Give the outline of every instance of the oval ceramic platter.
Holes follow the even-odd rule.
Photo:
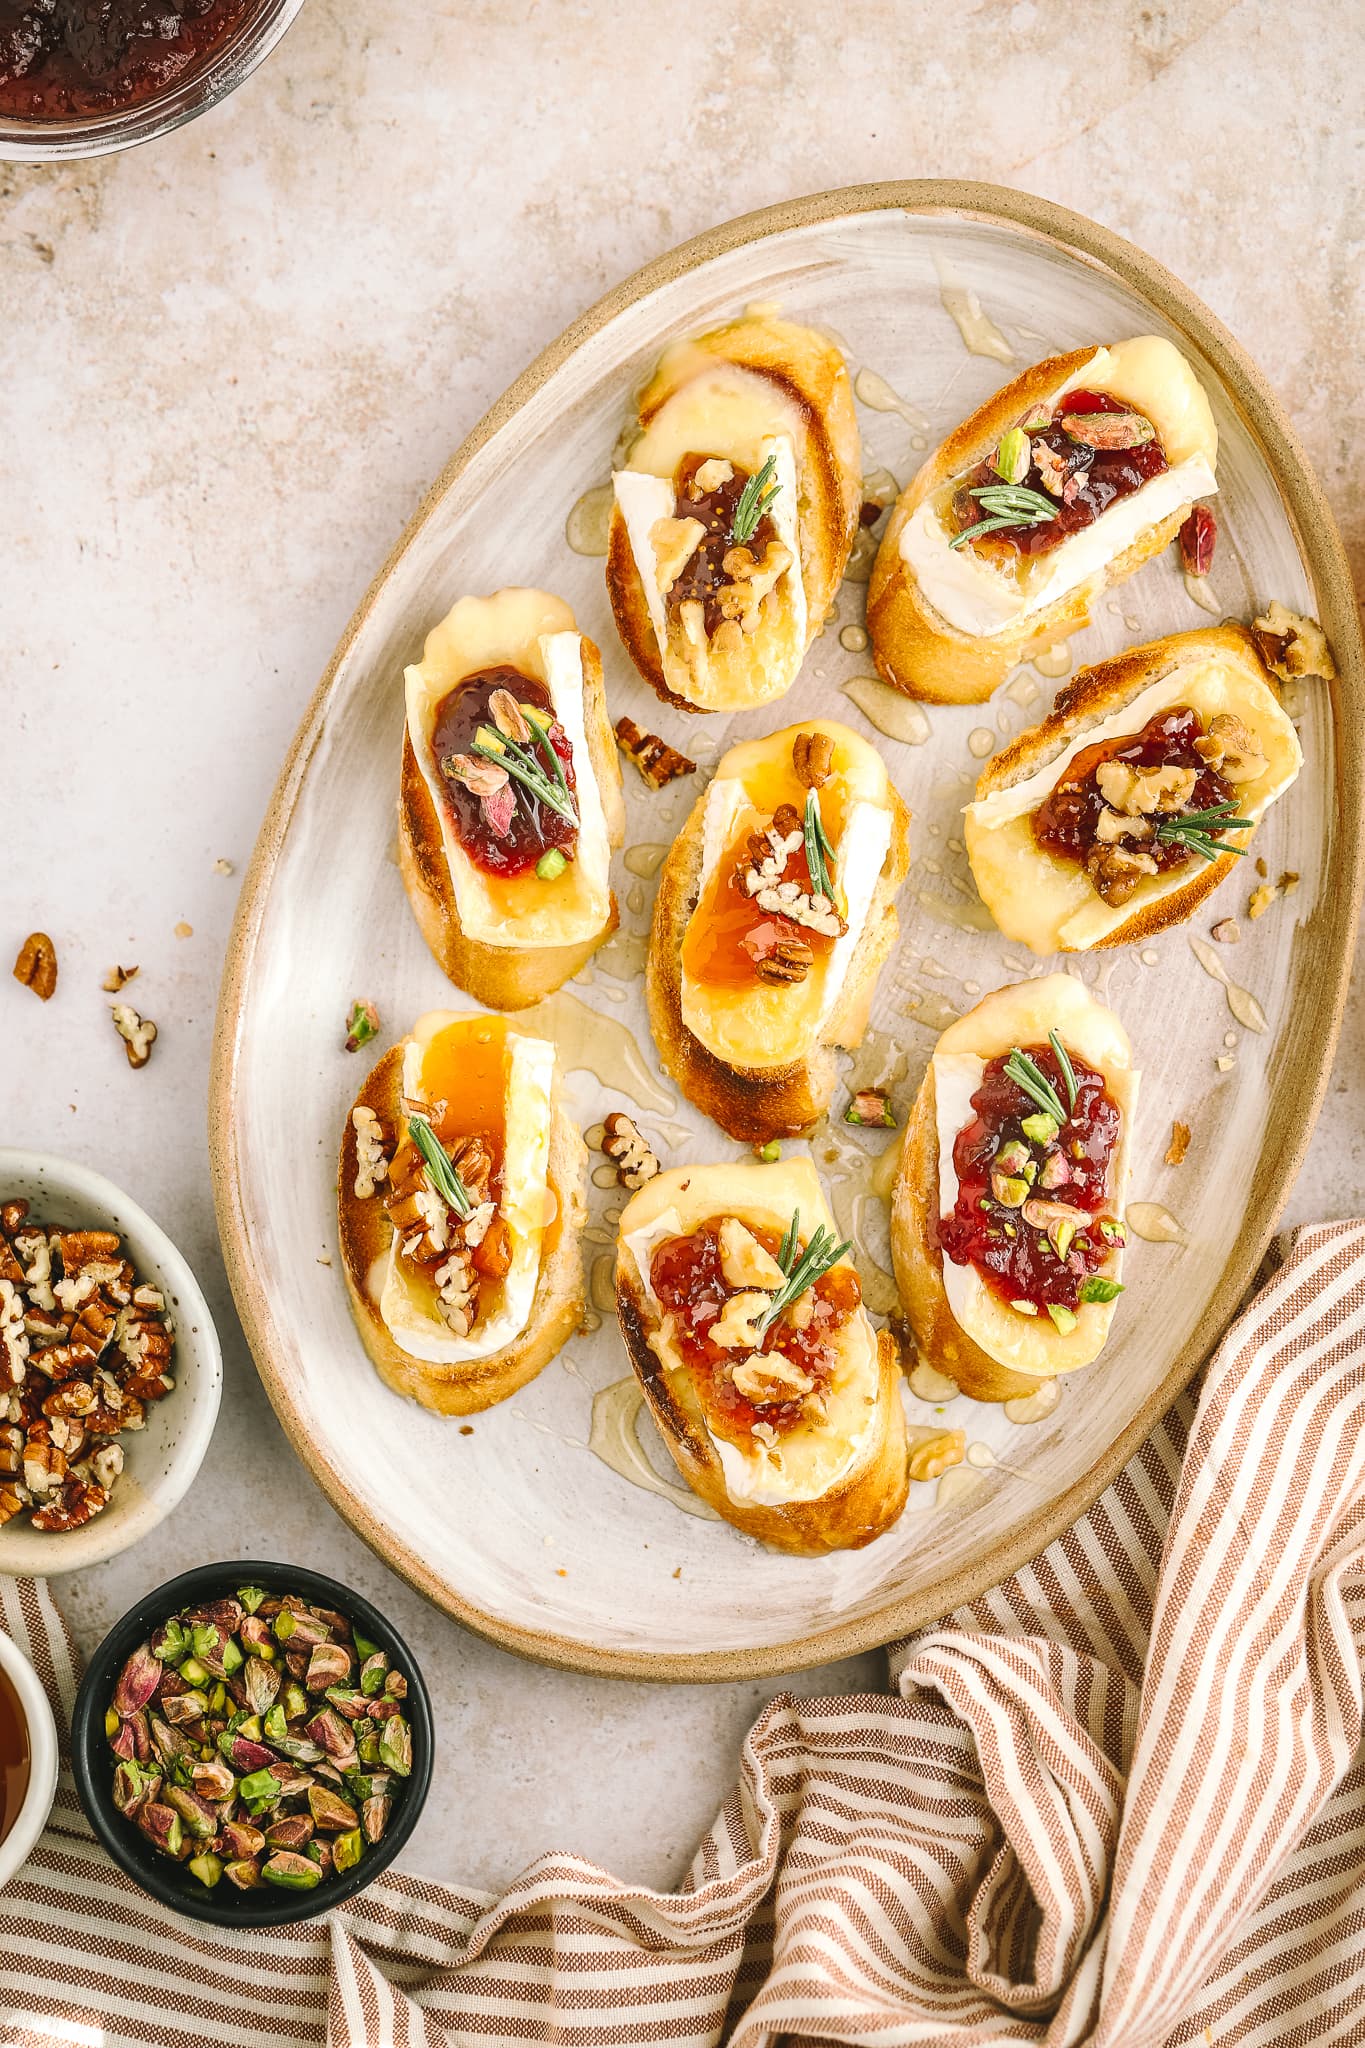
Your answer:
[[[342,1514],[393,1566],[455,1616],[511,1648],[566,1666],[663,1678],[721,1677],[793,1668],[882,1641],[951,1607],[1024,1561],[1091,1501],[1192,1371],[1252,1277],[1302,1152],[1329,1066],[1354,930],[1359,865],[1362,679],[1351,592],[1331,518],[1286,425],[1253,368],[1195,300],[1148,259],[1085,220],[997,188],[914,184],[823,195],[733,223],[654,264],[588,313],[521,378],[456,455],[357,613],[287,758],[242,897],[220,1008],[211,1121],[219,1218],[238,1304],[261,1374],[293,1443]],[[700,773],[652,793],[627,764],[628,835],[614,878],[623,927],[593,965],[537,1016],[559,1040],[573,1110],[588,1131],[614,1106],[634,1113],[667,1164],[742,1156],[662,1079],[645,1018],[640,974],[657,865],[725,744],[824,710],[876,739],[913,815],[913,867],[865,1047],[845,1064],[851,1086],[886,1085],[903,1118],[939,1030],[987,989],[1049,969],[991,929],[964,863],[959,814],[986,756],[1048,708],[1066,662],[1019,669],[988,706],[923,710],[876,688],[862,624],[871,545],[866,540],[788,699],[740,719],[689,719],[657,704],[618,645],[603,584],[604,489],[632,395],[669,339],[715,324],[757,300],[832,331],[855,373],[869,496],[904,485],[929,447],[1017,369],[1052,351],[1148,331],[1174,336],[1190,354],[1211,395],[1220,435],[1220,546],[1202,608],[1186,590],[1174,548],[1100,604],[1074,660],[1206,622],[1210,608],[1247,620],[1273,598],[1323,619],[1342,681],[1293,694],[1307,765],[1256,841],[1272,875],[1299,877],[1233,948],[1207,945],[1213,921],[1246,910],[1250,879],[1231,878],[1194,922],[1145,946],[1069,962],[1122,1016],[1145,1076],[1129,1210],[1137,1232],[1112,1342],[1043,1419],[1020,1420],[919,1379],[906,1396],[911,1421],[964,1428],[970,1461],[937,1484],[915,1484],[901,1523],[867,1549],[810,1562],[770,1553],[716,1520],[683,1488],[637,1401],[611,1308],[612,1228],[623,1198],[598,1156],[587,1245],[593,1305],[585,1328],[531,1386],[461,1428],[391,1395],[372,1372],[352,1325],[335,1248],[334,1163],[343,1122],[368,1061],[427,1008],[471,1005],[449,989],[417,932],[393,861],[404,669],[455,597],[522,582],[559,592],[604,652],[609,704],[698,758]],[[845,1126],[843,1090],[811,1145],[841,1223],[853,1229],[869,1307],[891,1311],[883,1138]],[[359,1058],[342,1051],[343,1019],[356,996],[377,1002],[385,1034]],[[1193,1132],[1183,1165],[1163,1163],[1177,1119]]]

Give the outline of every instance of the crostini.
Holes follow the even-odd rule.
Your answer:
[[[1135,572],[1173,539],[1194,503],[1216,492],[1217,435],[1206,393],[1183,355],[1166,339],[1148,336],[1047,358],[998,391],[930,456],[897,502],[876,556],[869,586],[867,620],[877,666],[886,680],[913,697],[940,702],[979,702],[990,696],[1013,666],[1085,626],[1097,595]]]
[[[895,1342],[870,1326],[846,1244],[841,1245],[814,1168],[806,1158],[769,1166],[753,1162],[666,1170],[633,1197],[620,1218],[616,1277],[618,1317],[631,1362],[668,1449],[689,1486],[725,1520],[773,1548],[807,1556],[863,1546],[883,1533],[900,1516],[908,1491],[906,1433]]]
[[[1115,1016],[1070,975],[1055,975],[993,992],[940,1036],[913,1108],[893,1194],[890,1233],[895,1275],[911,1331],[920,1355],[977,1400],[1004,1400],[1035,1392],[1041,1381],[1092,1363],[1107,1339],[1120,1279],[1125,1236],[1123,1204],[1138,1083],[1127,1036]]]
[[[1043,723],[1022,733],[988,765],[965,812],[964,841],[979,893],[1003,934],[1041,955],[1129,944],[1185,921],[1246,853],[1264,811],[1293,783],[1303,761],[1299,741],[1250,633],[1227,624],[1139,646],[1078,673]]]
[[[440,1413],[464,1414],[490,1407],[536,1376],[579,1325],[585,1309],[580,1236],[585,1219],[586,1147],[560,1102],[555,1049],[549,1041],[519,1032],[500,1016],[429,1013],[371,1071],[347,1119],[340,1154],[338,1201],[340,1253],[352,1311],[370,1359],[389,1387]]]
[[[639,672],[664,700],[690,711],[745,710],[768,702],[788,689],[837,592],[857,530],[861,498],[860,444],[848,371],[830,339],[808,328],[753,311],[711,333],[670,345],[638,399],[639,432],[613,482],[615,499],[605,574],[618,631]]]
[[[599,649],[577,631],[572,610],[556,597],[532,589],[505,589],[488,598],[463,597],[428,635],[422,661],[406,669],[406,713],[399,800],[399,862],[407,893],[425,940],[451,982],[481,1002],[503,1010],[528,1007],[578,972],[618,923],[617,906],[608,881],[611,849],[623,842],[625,821],[619,761],[605,703]]]
[[[893,901],[909,865],[909,816],[874,748],[838,721],[812,720],[728,750],[661,869],[647,959],[646,989],[651,1025],[662,1065],[690,1099],[735,1139],[758,1143],[804,1130],[823,1112],[836,1084],[834,1045],[852,1049],[862,1041],[876,976],[899,930]]]

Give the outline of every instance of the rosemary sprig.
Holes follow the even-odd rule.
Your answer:
[[[748,478],[737,501],[732,518],[729,539],[736,544],[745,544],[752,538],[762,518],[769,510],[780,488],[776,478],[776,457],[770,453],[759,471]]]
[[[816,790],[810,789],[806,800],[803,825],[805,855],[813,892],[823,896],[831,904],[836,903],[827,863],[833,856],[833,848],[825,830]]]
[[[1049,1041],[1058,1063],[1067,1092],[1069,1111],[1074,1112],[1077,1096],[1077,1082],[1073,1066],[1056,1030],[1049,1030]]]
[[[1059,1127],[1067,1121],[1067,1114],[1055,1089],[1030,1056],[1015,1046],[1004,1063],[1004,1073],[1045,1113],[1053,1118]]]
[[[783,1287],[773,1296],[768,1308],[755,1326],[758,1344],[762,1344],[767,1332],[788,1306],[810,1288],[851,1249],[851,1240],[836,1243],[833,1232],[822,1225],[817,1227],[802,1254],[797,1256],[800,1217],[798,1209],[793,1215],[778,1254],[778,1262],[786,1276]]]
[[[523,715],[532,728],[563,795],[571,802],[563,764],[550,739],[550,731],[554,716],[547,718],[535,706],[521,705]]]
[[[496,732],[491,727],[479,726],[472,743],[474,752],[500,767],[540,802],[577,828],[580,821],[568,792],[561,794],[535,758],[507,736]]]
[[[1174,815],[1158,822],[1154,835],[1158,841],[1179,844],[1210,863],[1226,852],[1242,857],[1248,849],[1221,840],[1217,835],[1230,831],[1250,829],[1254,821],[1237,815],[1237,803],[1233,800],[1203,810]]]
[[[470,1196],[427,1117],[420,1112],[409,1110],[407,1114],[408,1130],[423,1160],[428,1180],[434,1190],[461,1219],[467,1221],[472,1215],[474,1206]]]
[[[1057,504],[1043,494],[1022,485],[1001,483],[973,488],[969,494],[988,516],[957,535],[950,543],[951,549],[957,549],[976,536],[1005,527],[1022,525],[1030,527],[1049,523],[1057,517]]]

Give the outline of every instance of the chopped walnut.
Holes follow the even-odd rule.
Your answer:
[[[1225,944],[1240,943],[1240,927],[1235,916],[1220,920],[1211,930],[1211,936],[1215,941]]]
[[[1233,785],[1254,781],[1265,772],[1266,762],[1264,751],[1259,741],[1239,718],[1229,713],[1219,713],[1212,719],[1207,734],[1194,742],[1195,749],[1211,769]]]
[[[769,1405],[800,1400],[813,1391],[815,1383],[812,1377],[799,1366],[779,1352],[768,1354],[755,1353],[732,1369],[731,1378],[737,1392],[755,1405]]]
[[[724,458],[710,458],[701,464],[695,473],[691,495],[696,503],[701,497],[716,492],[733,480],[735,472],[732,464]]]
[[[1156,861],[1148,854],[1131,852],[1122,846],[1095,847],[1087,858],[1086,869],[1098,894],[1112,907],[1121,907],[1129,901],[1143,877],[1158,872]]]
[[[769,540],[761,558],[756,559],[748,546],[731,547],[722,558],[722,570],[731,580],[719,589],[716,600],[723,620],[736,620],[743,634],[750,635],[757,629],[764,600],[770,595],[782,575],[792,565],[791,551],[778,540]]]
[[[1188,1125],[1179,1121],[1173,1121],[1171,1141],[1165,1154],[1165,1164],[1178,1167],[1184,1160],[1191,1138],[1191,1131]]]
[[[678,519],[664,516],[651,526],[649,538],[655,554],[656,577],[660,594],[666,596],[705,537],[706,528],[703,522],[694,518]]]
[[[623,716],[616,722],[615,733],[618,745],[633,763],[648,786],[657,791],[673,780],[695,772],[695,763],[659,736],[646,733],[629,718]]]
[[[620,1112],[612,1112],[604,1119],[602,1151],[615,1163],[620,1184],[631,1190],[640,1188],[657,1175],[660,1169],[657,1157],[632,1119]]]
[[[1121,761],[1105,761],[1096,770],[1096,781],[1100,792],[1111,809],[1126,816],[1145,816],[1155,813],[1170,814],[1182,809],[1196,786],[1197,776],[1193,769],[1170,764],[1140,771]]]
[[[1257,886],[1251,893],[1247,907],[1247,917],[1255,922],[1267,912],[1275,900],[1278,892],[1274,885],[1266,883]]]
[[[358,1199],[367,1199],[375,1194],[377,1185],[387,1177],[390,1163],[386,1151],[384,1130],[375,1110],[360,1104],[352,1111],[352,1123],[356,1138],[357,1171],[353,1190]]]
[[[721,1315],[708,1327],[707,1334],[711,1342],[726,1350],[746,1348],[751,1350],[760,1342],[758,1325],[772,1305],[771,1294],[753,1289],[727,1297]]]
[[[1140,816],[1125,816],[1107,807],[1100,812],[1095,825],[1095,840],[1102,845],[1115,844],[1126,839],[1140,841],[1150,837],[1154,829],[1147,818]]]
[[[728,1217],[722,1221],[718,1239],[723,1275],[730,1286],[737,1288],[763,1288],[775,1291],[783,1285],[786,1277],[780,1265],[748,1228],[738,1218]]]
[[[936,1479],[949,1468],[963,1463],[965,1456],[965,1431],[959,1429],[937,1431],[923,1438],[910,1448],[907,1463],[910,1480],[925,1482]]]
[[[1317,621],[1294,613],[1277,601],[1273,601],[1264,616],[1253,620],[1252,631],[1263,661],[1276,676],[1285,681],[1311,675],[1331,682],[1336,676],[1335,664],[1325,636]]]
[[[112,1019],[116,1030],[125,1043],[125,1048],[129,1064],[136,1070],[144,1067],[150,1058],[152,1046],[158,1035],[158,1028],[151,1019],[144,1020],[129,1004],[115,1004],[112,1008]]]

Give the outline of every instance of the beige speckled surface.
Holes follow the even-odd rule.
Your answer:
[[[715,220],[800,190],[897,175],[960,175],[1015,183],[1090,213],[1147,248],[1192,285],[1258,359],[1290,408],[1361,565],[1359,187],[1349,88],[1365,50],[1347,9],[1253,6],[797,6],[641,5],[627,45],[617,9],[311,2],[273,61],[223,108],[148,152],[57,170],[0,166],[0,290],[6,362],[0,495],[0,699],[10,867],[0,941],[9,950],[37,923],[57,938],[64,977],[51,1005],[0,979],[0,1141],[65,1149],[125,1182],[190,1254],[220,1316],[229,1380],[214,1457],[192,1500],[135,1553],[63,1589],[68,1612],[86,1642],[151,1581],[274,1532],[274,1549],[350,1577],[403,1625],[434,1684],[443,1749],[438,1787],[408,1859],[414,1868],[496,1884],[542,1847],[570,1845],[645,1880],[675,1877],[731,1774],[741,1731],[776,1683],[665,1692],[538,1671],[463,1635],[400,1585],[341,1527],[287,1451],[235,1330],[216,1253],[205,1167],[203,1097],[218,970],[236,888],[212,863],[245,861],[284,746],[352,605],[418,497],[465,429],[535,351],[624,271]],[[1325,1116],[1291,1214],[1340,1214],[1365,1203],[1359,1084],[1365,1030],[1353,1002]],[[152,1067],[132,1075],[106,1019],[100,977],[115,958],[143,966],[135,991],[164,1033]],[[878,1658],[801,1678],[800,1690],[881,1682]]]

